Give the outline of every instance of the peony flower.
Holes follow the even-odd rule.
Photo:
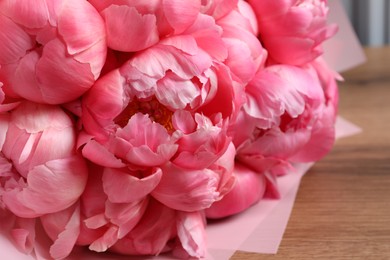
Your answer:
[[[222,38],[228,49],[228,54],[227,58],[224,62],[231,71],[233,79],[245,86],[254,76],[259,69],[264,67],[267,56],[267,51],[262,46],[260,42],[257,38],[257,21],[253,9],[247,2],[240,0],[235,5],[231,5],[231,10],[227,12],[229,4],[226,4],[226,1],[218,4],[218,1],[214,1],[212,5],[227,5],[224,9],[227,13],[223,16],[216,19],[216,23],[223,29]]]
[[[270,57],[274,62],[293,65],[303,65],[313,60],[322,54],[322,42],[335,34],[337,30],[337,25],[327,25],[327,19],[328,11],[327,0],[287,0],[264,1],[250,0],[248,1],[255,11],[258,19],[259,37],[264,46],[269,53]]]
[[[218,218],[228,216],[243,211],[265,196],[270,197],[279,197],[277,185],[277,176],[284,174],[293,169],[293,162],[308,162],[318,160],[324,156],[332,147],[334,140],[334,116],[327,107],[327,102],[324,95],[324,91],[318,76],[313,70],[286,65],[273,65],[259,71],[254,78],[246,87],[247,101],[244,105],[236,122],[230,126],[234,135],[233,141],[237,148],[237,153],[235,159],[234,172],[237,181],[231,192],[206,210],[207,217]],[[239,131],[233,129],[240,126]]]
[[[1,151],[0,155],[1,161],[1,200],[5,207],[19,217],[32,218],[59,211],[65,209],[75,203],[83,191],[87,177],[87,171],[84,160],[75,153],[76,136],[72,120],[60,108],[44,105],[39,105],[27,102],[23,102],[14,110],[6,114],[0,114],[1,135],[0,142]]]
[[[243,117],[249,121],[248,128],[244,134],[250,138],[240,144],[240,140],[243,140],[243,136],[237,135],[238,154],[255,154],[255,151],[261,151],[262,155],[284,160],[288,160],[293,156],[299,154],[305,144],[309,141],[314,130],[313,128],[317,122],[321,119],[325,109],[325,100],[323,90],[317,77],[303,69],[296,67],[285,65],[274,65],[267,68],[257,74],[255,78],[247,87],[248,101],[243,108],[244,113]],[[328,152],[334,139],[334,134],[332,130],[331,133],[323,133],[325,136],[317,136],[318,144],[316,151],[311,150],[311,159],[307,159],[308,161],[314,159],[318,160]],[[329,139],[324,137],[329,135]],[[303,157],[301,161],[306,161]]]
[[[0,37],[0,65],[0,80],[4,83],[3,90],[6,95],[15,98],[22,98],[41,103],[58,104],[67,102],[76,99],[89,89],[98,77],[105,61],[106,52],[105,31],[104,24],[99,14],[87,1],[68,0],[58,1],[47,0],[36,2],[27,1],[0,1],[0,26],[2,30]]]

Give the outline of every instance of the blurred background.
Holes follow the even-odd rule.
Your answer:
[[[360,41],[363,45],[372,46],[380,46],[384,45],[389,44],[390,40],[390,0],[341,0],[353,26]]]

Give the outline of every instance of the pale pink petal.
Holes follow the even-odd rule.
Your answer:
[[[152,193],[153,198],[154,197],[162,203],[171,208],[184,211],[193,211],[205,209],[210,206],[213,202],[217,200],[219,193],[217,190],[218,184],[218,175],[212,171],[207,169],[199,170],[189,170],[178,167],[173,164],[168,164],[162,167],[163,175],[158,185]]]
[[[126,204],[118,203],[113,203],[107,202],[106,207],[105,216],[109,219],[111,223],[119,227],[118,232],[118,238],[120,239],[127,235],[138,223],[143,217],[143,215],[148,205],[148,199],[144,199],[142,200],[136,201],[132,203],[124,203]]]
[[[73,204],[79,197],[83,191],[87,180],[87,170],[84,161],[78,157],[69,157],[71,158],[50,161],[43,165],[37,166],[32,169],[28,175],[27,180],[27,186],[19,190],[15,189],[5,191],[3,195],[3,200],[7,207],[15,214],[21,217],[34,217],[49,213],[52,213],[66,208]]]
[[[9,116],[10,115],[1,113],[0,116],[0,150],[4,149],[3,148],[3,145],[6,139],[7,131],[8,133],[9,121]]]
[[[177,217],[177,228],[178,238],[180,239],[181,245],[185,251],[190,257],[201,258],[205,256],[207,246],[206,248],[205,219],[203,212],[178,212]]]
[[[175,153],[177,149],[177,145],[173,143],[173,141],[164,127],[157,123],[151,121],[148,117],[149,116],[138,113],[132,116],[125,128],[117,130],[117,139],[121,139],[128,141],[129,148],[124,155],[127,160],[128,161],[136,165],[153,167],[154,166],[158,166],[168,161]]]
[[[199,97],[200,93],[198,86],[191,81],[182,79],[178,77],[173,73],[167,72],[164,78],[157,82],[157,87],[156,96],[161,103],[170,108],[176,110],[180,109],[184,109],[187,105],[192,103],[195,99]]]
[[[93,251],[100,252],[105,252],[105,251],[116,243],[118,239],[118,227],[114,226],[112,226],[108,228],[108,229],[104,234],[103,236],[97,239],[92,243],[89,245],[89,249]]]
[[[146,197],[149,193],[153,191],[158,184],[161,178],[162,174],[161,169],[156,169],[149,175],[142,178],[138,178],[129,174],[131,174],[131,172],[124,169],[116,169],[106,168],[102,178],[104,191],[107,195],[110,201],[116,203],[131,203],[137,201]]]

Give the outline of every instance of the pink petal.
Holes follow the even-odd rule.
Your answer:
[[[111,248],[112,251],[129,255],[157,255],[163,251],[166,247],[169,240],[174,236],[176,227],[176,221],[175,219],[176,215],[175,211],[165,206],[154,200],[151,200],[146,211],[141,220],[133,230],[126,236],[122,239],[118,240]]]
[[[107,38],[109,47],[115,50],[126,52],[133,52],[145,49],[157,43],[159,39],[159,34],[156,23],[156,16],[149,14],[143,15],[138,12],[136,8],[123,5],[112,5],[101,12],[106,24]]]
[[[21,217],[36,217],[44,214],[51,213],[65,209],[74,203],[79,197],[83,191],[87,180],[87,170],[84,161],[78,157],[71,157],[69,158],[50,161],[43,165],[37,166],[30,171],[27,178],[27,187],[23,188],[19,190],[15,189],[7,191],[3,194],[3,200],[7,207],[15,214]],[[79,169],[76,171],[73,169]]]
[[[114,226],[111,226],[104,234],[103,236],[99,238],[89,245],[89,249],[93,251],[100,252],[105,252],[105,251],[116,243],[118,239],[118,227]]]
[[[16,218],[14,225],[14,227],[10,232],[13,240],[16,245],[18,249],[27,254],[31,254],[34,249],[36,242],[36,219],[32,219]]]
[[[48,7],[47,6],[46,1],[40,1],[32,2],[28,0],[14,1],[6,0],[0,2],[0,9],[5,13],[15,22],[25,27],[30,28],[39,28],[44,27],[48,23],[49,17]]]
[[[175,153],[177,149],[177,146],[171,138],[164,127],[157,123],[151,121],[148,116],[138,113],[131,117],[128,124],[122,129],[118,129],[117,134],[118,142],[122,139],[125,140],[124,145],[129,148],[122,151],[126,152],[125,157],[129,162],[136,165],[152,167],[161,165],[168,161]]]
[[[143,200],[132,202],[134,203],[112,203],[108,202],[106,205],[106,211],[105,213],[110,222],[119,227],[118,232],[118,238],[120,239],[126,236],[139,222],[142,218],[148,204],[148,199],[143,199]]]
[[[186,134],[189,134],[195,131],[197,126],[195,121],[193,117],[189,111],[183,110],[177,110],[173,115],[172,119],[172,123],[175,129],[179,130]]]
[[[62,259],[68,256],[72,251],[77,239],[80,232],[80,208],[77,204],[76,207],[72,207],[62,211],[51,214],[46,215],[42,217],[42,223],[47,233],[52,233],[52,238],[54,241],[50,248],[50,255],[55,259]]]
[[[114,118],[116,118],[121,112],[126,104],[123,97],[125,96],[124,89],[125,80],[121,75],[118,70],[114,70],[101,77],[83,97],[82,102],[82,107],[83,111],[82,115],[83,125],[87,132],[92,135],[99,138],[107,138],[107,134],[105,128],[112,126]]]
[[[36,67],[37,79],[40,83],[40,91],[42,92],[43,102],[54,104],[59,103],[64,103],[72,100],[78,97],[89,89],[94,82],[94,76],[91,71],[89,64],[84,64],[80,63],[70,56],[66,54],[66,48],[60,40],[56,39],[45,45],[41,58]],[[23,96],[28,97],[26,92]]]
[[[0,57],[0,64],[7,64],[11,63],[16,62],[25,55],[27,51],[31,49],[36,44],[25,31],[21,27],[16,24],[10,19],[4,15],[0,13],[0,26],[1,30],[0,35],[0,50],[1,48]]]
[[[158,81],[157,86],[156,96],[161,103],[166,106],[174,110],[183,109],[190,104],[194,102],[195,99],[199,97],[200,93],[198,86],[191,81],[182,79],[178,77],[173,73],[167,72],[164,78]]]
[[[163,3],[163,7],[164,13],[167,19],[169,24],[174,28],[176,34],[180,34],[187,28],[194,23],[199,13],[201,4],[200,1],[192,1],[188,2],[177,0],[164,0]]]
[[[156,169],[149,175],[143,178],[138,178],[134,176],[130,175],[131,172],[123,170],[106,168],[102,178],[104,191],[107,195],[110,201],[116,203],[131,203],[137,201],[146,197],[149,193],[153,191],[158,184],[161,179],[162,173],[161,169]]]
[[[125,164],[113,154],[105,147],[99,143],[94,140],[90,140],[90,141],[86,143],[82,149],[82,153],[84,157],[99,165],[106,167],[120,168],[125,166]]]
[[[67,47],[67,52],[71,55],[85,51],[98,42],[105,38],[105,29],[103,20],[97,11],[93,7],[93,6],[86,1],[70,0],[62,1],[61,11],[58,15],[58,31],[62,38],[65,42]]]
[[[152,196],[167,206],[176,210],[191,211],[201,210],[207,208],[218,198],[219,194],[217,190],[218,184],[218,176],[212,171],[207,169],[197,170],[189,170],[178,167],[173,164],[167,164],[162,168],[163,172],[163,175],[158,185],[152,193]]]
[[[178,212],[177,223],[177,231],[181,244],[183,248],[189,256],[197,258],[201,258],[205,256],[206,250],[206,241],[205,226],[206,224],[204,215],[200,212]]]
[[[248,208],[255,203],[261,198],[263,197],[266,188],[266,184],[264,176],[255,172],[248,168],[237,163],[234,170],[236,179],[235,183],[232,190],[223,197],[222,200],[215,202],[210,208],[206,209],[206,216],[209,218],[221,218],[239,213]]]

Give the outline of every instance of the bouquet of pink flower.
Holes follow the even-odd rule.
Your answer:
[[[337,111],[337,76],[322,59],[322,43],[336,32],[336,26],[327,24],[327,0],[194,0],[190,1],[172,0],[39,0],[0,0],[0,188],[0,218],[8,220],[10,236],[19,249],[27,254],[37,255],[37,231],[42,230],[52,242],[48,252],[53,259],[65,259],[76,246],[85,246],[96,252],[107,251],[131,255],[155,255],[170,251],[176,257],[202,257],[205,253],[205,228],[208,220],[238,214],[265,197],[278,198],[277,178],[293,170],[295,162],[311,162],[321,159],[331,148],[334,141],[334,124]]]

